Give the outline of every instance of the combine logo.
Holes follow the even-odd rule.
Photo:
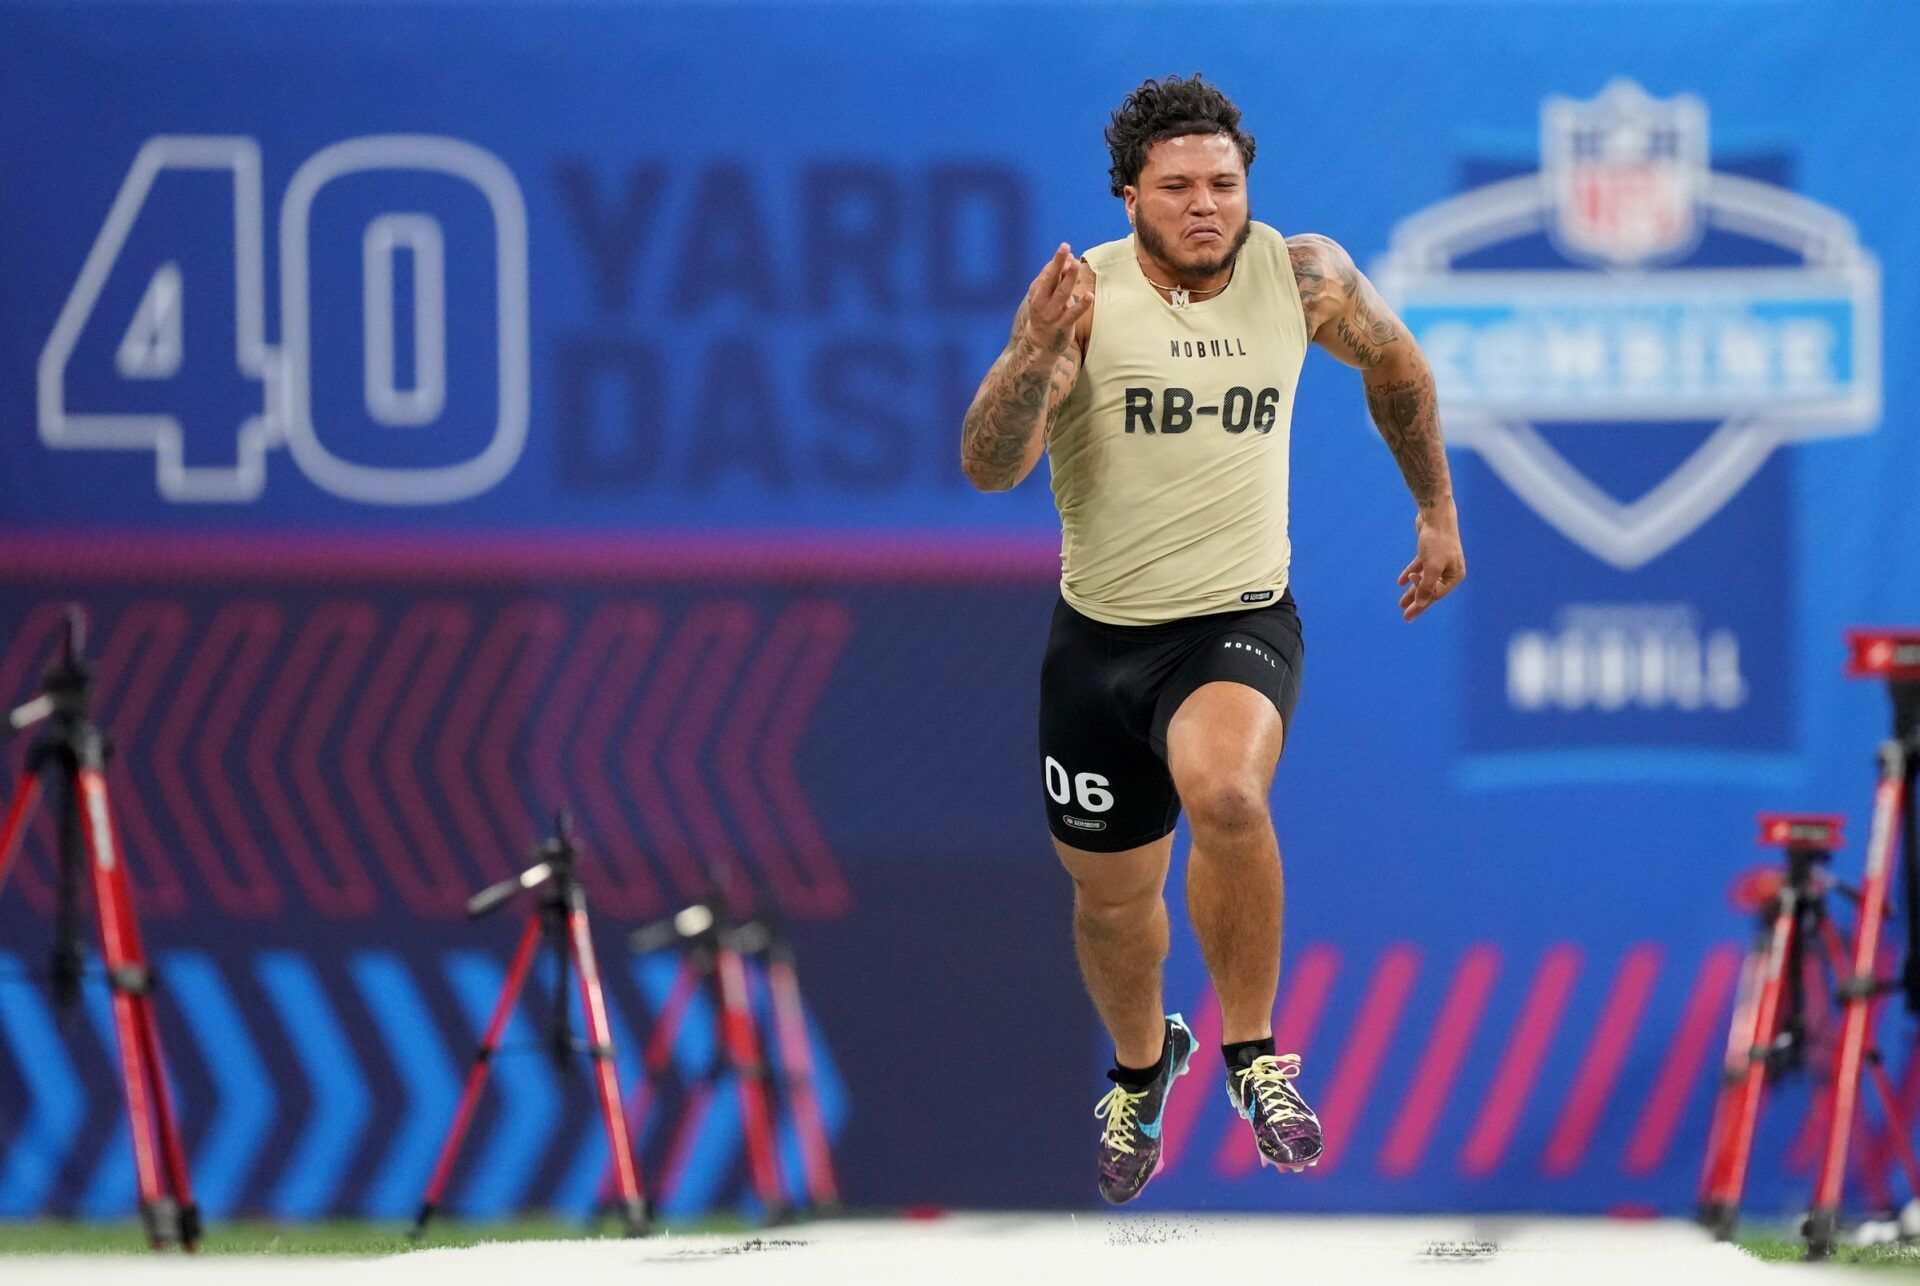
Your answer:
[[[1722,508],[1783,442],[1871,431],[1880,415],[1879,272],[1843,215],[1771,183],[1710,167],[1707,106],[1689,95],[1656,100],[1630,81],[1618,80],[1589,102],[1553,97],[1543,105],[1541,170],[1484,185],[1404,220],[1373,276],[1418,338],[1434,367],[1450,442],[1479,452],[1504,482],[1547,522],[1599,559],[1625,571],[1640,567],[1682,541]],[[1549,423],[1618,436],[1623,450],[1638,449],[1630,435],[1705,428],[1704,440],[1643,495],[1622,501],[1588,478],[1540,429]]]

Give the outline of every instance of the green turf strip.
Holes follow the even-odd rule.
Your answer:
[[[1878,1268],[1896,1271],[1920,1272],[1920,1246],[1893,1244],[1870,1246],[1837,1245],[1828,1262]],[[1735,1243],[1755,1258],[1768,1261],[1801,1262],[1805,1257],[1805,1244],[1802,1240],[1779,1237],[1739,1236]]]
[[[258,1220],[220,1221],[209,1225],[199,1249],[207,1254],[388,1255],[421,1248],[471,1246],[485,1242],[572,1239],[593,1235],[581,1222],[545,1216],[501,1222],[467,1223],[451,1219],[436,1220],[421,1241],[412,1241],[401,1224],[358,1221],[279,1223]],[[0,1221],[0,1254],[142,1254],[150,1251],[138,1223],[115,1223],[44,1220]],[[665,1231],[684,1235],[737,1231],[755,1226],[741,1218],[672,1225]],[[597,1235],[618,1237],[617,1221],[605,1220]]]

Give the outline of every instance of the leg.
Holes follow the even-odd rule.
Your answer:
[[[1055,846],[1075,885],[1074,933],[1076,952],[1088,990],[1114,1042],[1118,1062],[1125,1067],[1147,1068],[1159,1061],[1165,1030],[1160,973],[1168,950],[1169,932],[1163,893],[1171,846],[1171,836],[1121,852],[1090,852],[1070,847],[1056,838]]]
[[[1266,800],[1281,748],[1284,729],[1274,704],[1263,693],[1237,682],[1217,681],[1200,685],[1177,709],[1167,729],[1168,763],[1194,836],[1186,886],[1191,919],[1222,1008],[1222,1041],[1229,1044],[1271,1037],[1271,1018],[1277,991],[1282,931],[1283,885],[1279,851]]]

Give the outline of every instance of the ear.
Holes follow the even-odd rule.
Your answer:
[[[1134,224],[1136,216],[1137,189],[1130,185],[1123,187],[1123,198],[1127,219],[1130,225]]]

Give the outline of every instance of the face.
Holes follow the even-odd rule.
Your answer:
[[[1181,136],[1154,144],[1148,151],[1137,183],[1124,190],[1127,209],[1141,246],[1163,268],[1182,283],[1197,283],[1230,270],[1250,231],[1245,165],[1234,142],[1224,134]]]

